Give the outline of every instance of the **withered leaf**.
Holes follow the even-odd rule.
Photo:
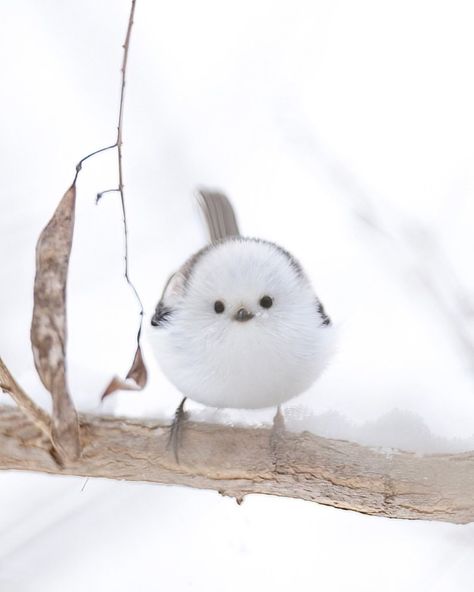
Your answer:
[[[68,390],[66,374],[66,343],[67,337],[66,314],[66,286],[74,226],[76,192],[75,183],[65,193],[51,219],[41,233],[36,246],[36,272],[34,284],[34,303],[31,330],[31,341],[35,365],[42,382],[51,394],[53,403],[52,426],[52,441],[59,455],[66,459],[74,459],[80,456],[79,430],[77,415]]]
[[[144,363],[140,345],[138,345],[132,365],[127,375],[125,380],[118,377],[114,377],[109,384],[102,395],[100,400],[104,400],[109,395],[119,390],[139,391],[143,389],[147,382],[147,370]]]

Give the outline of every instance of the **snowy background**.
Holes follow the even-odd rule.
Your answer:
[[[130,272],[150,314],[169,274],[207,238],[192,195],[197,185],[221,188],[234,200],[243,233],[279,242],[300,259],[341,334],[338,355],[322,379],[284,409],[289,428],[421,452],[474,450],[474,232],[474,84],[472,74],[474,9],[469,1],[330,1],[157,2],[138,0],[129,64],[124,135],[124,168],[130,237]],[[0,591],[191,590],[216,591],[312,589],[366,592],[472,590],[474,578],[474,527],[372,518],[295,500],[250,496],[241,507],[215,493],[170,487],[3,472],[0,476]],[[20,383],[46,408],[50,400],[35,375],[29,343],[35,241],[73,177],[75,163],[85,154],[115,141],[121,49],[129,11],[129,1],[18,0],[0,5],[1,86],[0,103],[0,354]],[[87,161],[79,179],[77,219],[68,293],[70,385],[78,408],[88,411],[169,418],[180,399],[144,350],[152,378],[144,393],[121,393],[99,406],[99,394],[113,374],[126,372],[133,356],[138,310],[123,277],[122,226],[117,194],[109,194],[95,207],[95,193],[116,186],[116,156],[109,152]],[[273,412],[215,412],[191,405],[193,418],[254,424],[271,420]]]

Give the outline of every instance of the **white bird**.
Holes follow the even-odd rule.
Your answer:
[[[333,352],[334,334],[332,324],[303,269],[296,259],[280,246],[264,240],[242,237],[239,232],[234,212],[228,199],[219,192],[201,191],[198,199],[207,221],[211,242],[189,258],[179,270],[169,278],[151,321],[151,344],[162,371],[185,397],[178,408],[170,436],[176,456],[184,404],[186,397],[211,407],[252,409],[277,406],[307,390],[324,370]]]

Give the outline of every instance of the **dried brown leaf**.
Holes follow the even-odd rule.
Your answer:
[[[105,390],[101,398],[102,401],[109,395],[119,390],[138,391],[142,390],[145,386],[147,382],[147,370],[143,360],[140,346],[138,346],[135,355],[132,365],[127,375],[125,380],[118,377],[113,378]]]
[[[80,454],[79,432],[77,415],[68,390],[66,375],[66,342],[67,338],[66,315],[66,286],[74,226],[76,189],[74,183],[65,193],[50,221],[41,233],[36,246],[36,274],[34,284],[34,304],[31,328],[31,340],[35,365],[41,380],[52,396],[53,403],[52,426],[52,435],[53,443],[60,456],[69,459],[76,459]]]

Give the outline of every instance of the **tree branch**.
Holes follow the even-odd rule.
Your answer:
[[[181,485],[216,490],[225,495],[233,496],[240,502],[246,494],[259,493],[304,499],[335,507],[389,518],[422,519],[461,523],[474,522],[474,453],[421,455],[399,451],[387,452],[345,441],[322,438],[306,432],[299,434],[286,432],[275,440],[270,429],[234,427],[190,422],[185,425],[180,453],[180,465],[176,464],[173,454],[167,447],[169,427],[152,420],[135,420],[87,415],[80,415],[80,428],[83,451],[81,458],[60,467],[51,456],[49,442],[32,424],[26,423],[19,409],[0,406],[0,469],[15,469]]]
[[[52,441],[51,426],[51,417],[29,397],[15,380],[0,357],[0,390],[9,394],[23,412],[41,431],[50,441]]]

